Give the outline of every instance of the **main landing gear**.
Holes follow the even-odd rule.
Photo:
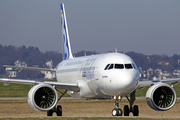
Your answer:
[[[62,109],[61,105],[57,105],[59,106],[55,107],[52,109],[48,111],[47,112],[47,116],[52,116],[54,111],[55,113],[56,111],[57,116],[62,116]]]
[[[47,112],[47,116],[52,116],[55,111],[57,115],[58,116],[62,116],[62,106],[61,105],[57,105],[59,106],[55,107],[52,109],[48,111]],[[67,90],[66,89],[63,93],[57,90],[59,92],[62,94],[58,99],[58,101],[66,94]]]
[[[130,107],[127,105],[124,106],[124,116],[129,116],[129,113],[132,112],[133,114],[133,116],[139,116],[139,109],[137,105],[135,105],[133,106],[135,99],[136,101],[135,96],[135,92],[137,91],[133,91],[130,95],[130,100],[126,95],[127,100],[129,101]],[[112,110],[112,115],[115,116],[122,116],[123,112],[122,113],[122,109],[119,108],[119,104],[118,101],[122,99],[119,95],[118,99],[116,96],[114,96],[115,102],[116,107]]]

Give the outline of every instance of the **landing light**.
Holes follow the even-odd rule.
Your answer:
[[[121,100],[123,98],[120,96],[113,96],[114,101],[115,100],[117,99]]]
[[[113,98],[115,101],[116,97],[116,96],[114,96]]]

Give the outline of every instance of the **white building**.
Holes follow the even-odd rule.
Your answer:
[[[47,71],[44,71],[45,77],[44,79],[51,79],[51,80],[55,78],[56,77],[56,73]],[[45,63],[47,67],[52,69],[53,68],[53,64],[52,60],[50,61],[49,61]]]
[[[6,67],[6,71],[8,75],[8,77],[16,77],[17,76],[17,72],[21,72],[21,69],[7,68]],[[27,64],[24,62],[20,62],[18,59],[15,63],[14,61],[14,65],[20,67],[27,67]]]

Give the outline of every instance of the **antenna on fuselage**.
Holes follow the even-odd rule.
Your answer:
[[[115,53],[118,53],[118,49],[120,48],[116,47],[115,49]]]

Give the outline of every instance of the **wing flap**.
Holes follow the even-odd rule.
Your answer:
[[[7,65],[3,65],[3,67],[9,68],[13,68],[24,69],[31,70],[44,71],[56,72],[56,70],[54,69],[42,68],[28,67],[20,67]]]

